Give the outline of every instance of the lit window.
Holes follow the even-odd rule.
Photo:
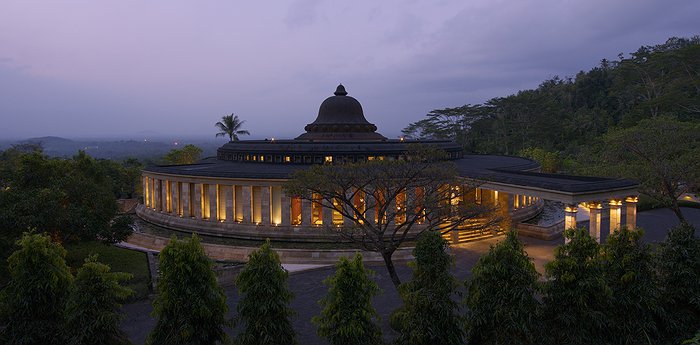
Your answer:
[[[265,157],[261,155],[260,157],[260,161],[263,162],[265,159]]]
[[[375,159],[375,157],[373,156],[368,156],[367,159],[369,161],[371,161]]]
[[[285,156],[284,158],[284,162],[289,162],[291,161],[291,157],[289,156]]]
[[[327,163],[332,163],[333,161],[333,157],[331,156],[325,156],[324,162]]]

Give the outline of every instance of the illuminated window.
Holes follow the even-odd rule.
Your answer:
[[[291,210],[290,214],[291,218],[291,224],[294,225],[301,225],[302,221],[302,202],[301,197],[296,196],[291,198],[290,203]]]
[[[395,200],[395,204],[396,212],[395,221],[397,224],[401,224],[405,222],[406,220],[406,193],[407,192],[403,191],[399,193],[398,193]]]
[[[361,225],[362,223],[361,216],[364,216],[365,212],[365,204],[364,193],[361,191],[359,191],[354,195],[353,200],[353,205],[356,211],[355,212],[355,218]]]
[[[311,207],[312,219],[312,224],[315,225],[322,225],[323,223],[323,219],[322,204],[321,206],[322,199],[320,195],[316,193],[315,192],[312,196],[312,203]]]
[[[201,193],[201,209],[202,219],[209,219],[210,217],[210,204],[209,189],[209,185],[207,184],[202,184]]]
[[[332,211],[332,221],[333,225],[342,225],[343,223],[343,215],[336,209],[340,209],[343,207],[339,202],[337,199],[333,199],[333,204],[334,208]]]
[[[424,188],[422,187],[416,187],[415,192],[415,203],[414,214],[416,214],[419,218],[417,219],[417,223],[420,224],[424,223],[425,219],[424,201],[425,195]]]
[[[324,163],[332,163],[333,161],[333,157],[331,156],[325,156],[324,159]]]
[[[291,162],[291,157],[289,156],[284,156],[284,162]]]
[[[167,180],[164,181],[165,185],[165,191],[166,195],[165,202],[166,208],[165,206],[165,211],[169,213],[172,212],[171,186],[171,182]]]
[[[375,158],[374,156],[368,156],[367,159],[368,161],[372,161],[376,159]]]

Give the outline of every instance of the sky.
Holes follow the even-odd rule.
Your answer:
[[[302,133],[305,125],[315,120],[320,103],[341,83],[363,106],[365,117],[386,137],[396,137],[407,124],[421,119],[432,109],[480,103],[536,86],[547,78],[572,76],[597,65],[602,58],[615,59],[619,53],[631,53],[643,45],[661,44],[670,37],[689,37],[700,33],[700,0],[588,0],[334,1],[304,0],[292,1],[64,0],[60,1],[0,0],[0,139],[54,136],[81,138],[209,137],[217,133],[213,123],[231,112],[243,119],[253,138],[292,138]]]

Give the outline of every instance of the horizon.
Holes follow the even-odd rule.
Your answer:
[[[0,141],[48,136],[72,138],[206,137],[215,133],[214,122],[231,113],[239,115],[254,138],[295,138],[315,119],[320,104],[341,83],[362,104],[367,120],[377,125],[379,132],[390,138],[398,137],[402,128],[435,109],[480,103],[535,87],[553,76],[567,77],[596,66],[604,58],[615,60],[619,53],[629,54],[642,46],[664,43],[669,37],[689,37],[699,34],[696,22],[700,11],[699,2],[685,0],[669,4],[659,0],[647,0],[630,4],[595,1],[585,3],[480,1],[467,3],[449,0],[436,4],[393,2],[326,3],[315,0],[293,1],[269,8],[261,4],[159,2],[124,2],[104,4],[73,0],[58,4],[33,1],[8,1],[0,12],[0,118]]]

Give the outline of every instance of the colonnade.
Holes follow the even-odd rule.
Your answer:
[[[589,210],[589,234],[599,242],[601,239],[601,223],[603,210],[605,202],[609,207],[609,215],[610,221],[609,230],[611,234],[618,230],[624,225],[630,228],[636,227],[636,220],[638,196],[629,196],[622,199],[611,199],[600,201],[587,202],[579,204],[565,204],[565,220],[564,225],[565,229],[574,228],[577,226],[576,219],[579,206],[583,206]],[[624,221],[623,223],[622,211],[624,207],[625,213]]]

